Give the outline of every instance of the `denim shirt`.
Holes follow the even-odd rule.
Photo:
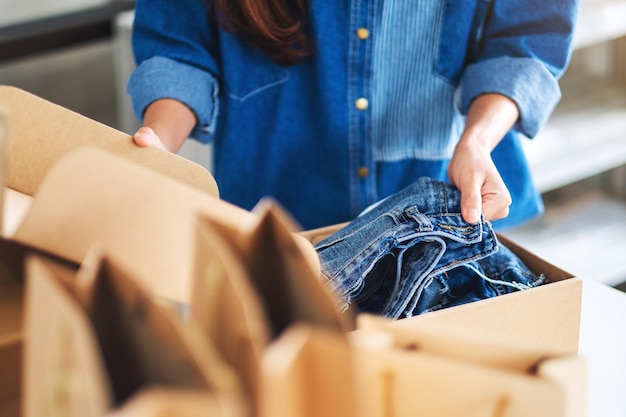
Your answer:
[[[533,1],[507,0],[310,0],[309,30],[317,50],[314,55],[291,67],[282,67],[232,33],[225,32],[208,20],[207,2],[200,0],[137,0],[132,42],[138,66],[127,85],[138,117],[152,101],[162,98],[177,98],[195,112],[198,122],[191,136],[203,142],[213,142],[214,172],[222,198],[249,210],[264,196],[272,196],[282,203],[306,229],[351,220],[367,206],[395,192],[424,175],[446,180],[446,167],[463,125],[463,117],[474,97],[487,92],[502,93],[515,101],[521,113],[518,123],[493,152],[493,158],[514,199],[510,215],[502,225],[514,225],[542,212],[541,201],[535,189],[518,136],[533,137],[546,121],[560,97],[558,81],[568,62],[578,0]]]

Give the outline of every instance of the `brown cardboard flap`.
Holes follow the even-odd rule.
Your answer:
[[[221,224],[206,217],[198,218],[196,230],[195,253],[195,267],[192,296],[190,306],[191,318],[196,321],[209,340],[215,344],[224,358],[238,373],[250,398],[257,400],[258,373],[261,355],[270,340],[270,326],[260,300],[251,283],[238,247],[234,246],[237,234],[221,228]]]
[[[294,221],[276,201],[267,198],[260,201],[252,211],[259,216],[242,225],[242,231],[240,235],[243,258],[251,281],[262,302],[270,324],[273,337],[277,337],[283,331],[298,321],[344,333],[350,326],[349,316],[339,314],[338,308],[339,302],[331,290],[323,286],[318,269],[310,267],[306,255],[298,246],[293,232],[297,231]]]
[[[98,250],[91,252],[76,275],[59,264],[32,256],[27,260],[28,276],[28,314],[25,365],[25,408],[27,417],[44,414],[83,417],[99,417],[126,404],[147,389],[154,387],[170,390],[173,397],[181,391],[208,397],[201,403],[214,407],[206,410],[207,414],[234,417],[241,417],[245,404],[239,393],[238,380],[191,323],[184,324],[175,318],[172,312],[157,304],[111,260],[102,256]],[[225,410],[231,410],[232,414],[221,414]]]
[[[96,336],[80,305],[59,283],[56,276],[61,274],[71,280],[75,272],[33,256],[27,260],[26,301],[26,312],[24,361],[23,410],[25,417],[37,417],[43,415],[59,415],[89,417],[103,416],[112,406],[114,400],[104,361],[102,359]]]
[[[39,185],[52,165],[63,155],[71,150],[81,146],[95,146],[135,162],[189,185],[209,195],[218,196],[217,184],[207,169],[193,162],[174,154],[153,148],[140,148],[134,144],[131,136],[109,127],[14,87],[0,85],[0,103],[8,112],[11,122],[11,140],[9,157],[10,171],[7,185],[16,190],[29,195],[34,195]]]
[[[564,389],[562,385],[535,375],[513,372],[417,351],[372,348],[355,345],[357,398],[365,400],[357,405],[361,417],[420,415],[432,417],[456,417],[473,416],[496,417],[542,417],[567,416]]]
[[[215,397],[207,396],[205,392],[200,391],[173,389],[165,389],[158,387],[152,387],[141,391],[118,409],[106,416],[109,417],[206,417],[210,416],[231,417],[242,417],[241,412],[237,407],[230,409],[228,404],[220,403]]]
[[[333,331],[300,323],[290,327],[265,351],[261,365],[262,369],[260,382],[259,417],[352,417],[359,416],[356,405],[361,399],[356,397],[354,374],[355,363],[347,340]],[[387,414],[388,416],[397,415],[418,415],[417,414]]]
[[[369,332],[374,331],[387,332],[393,336],[394,346],[399,349],[414,350],[444,357],[453,358],[486,366],[524,373],[532,371],[544,358],[568,357],[569,352],[557,351],[552,351],[542,343],[534,344],[527,340],[517,340],[513,341],[499,333],[472,332],[461,328],[455,328],[453,332],[446,328],[442,328],[435,322],[427,322],[415,321],[410,325],[398,326],[394,325],[395,321],[383,317],[366,314],[358,315],[358,331],[364,331]]]
[[[5,187],[3,195],[4,201],[2,224],[2,230],[0,234],[2,236],[8,237],[12,236],[32,204],[33,197]]]
[[[22,336],[20,332],[19,334],[0,336],[0,371],[0,404],[7,402],[20,397],[21,390],[22,340]]]
[[[79,148],[62,157],[48,172],[38,191],[33,204],[14,234],[14,239],[62,256],[80,263],[93,244],[97,244],[119,262],[150,291],[166,299],[188,303],[193,269],[193,252],[195,219],[197,215],[208,216],[221,223],[226,228],[235,232],[241,223],[256,216],[250,212],[184,185],[170,178],[107,152],[94,148]],[[315,251],[308,241],[298,235],[298,246],[305,254],[311,268],[316,268],[319,275],[319,260]]]

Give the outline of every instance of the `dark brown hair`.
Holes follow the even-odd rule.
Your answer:
[[[237,33],[250,43],[264,52],[280,65],[290,65],[295,63],[300,59],[311,54],[313,50],[306,28],[308,4],[308,0],[214,0],[214,12],[219,22],[225,30]]]

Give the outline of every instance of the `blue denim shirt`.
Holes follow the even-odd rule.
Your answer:
[[[137,0],[132,44],[138,65],[127,86],[139,118],[150,103],[160,98],[175,98],[190,106],[199,120],[191,136],[203,142],[213,141],[214,173],[222,198],[249,210],[264,196],[273,196],[307,229],[351,220],[367,206],[395,192],[424,175],[445,180],[447,164],[469,106],[476,95],[495,91],[514,99],[521,112],[519,122],[494,151],[493,158],[512,195],[511,213],[502,226],[517,224],[541,212],[542,205],[531,178],[518,135],[533,137],[545,122],[561,96],[557,81],[568,63],[578,0],[352,0],[348,1],[310,0],[310,28],[316,54],[291,67],[279,66],[261,52],[209,22],[205,0]],[[365,39],[356,35],[361,27],[370,31]],[[410,84],[404,96],[403,80]]]

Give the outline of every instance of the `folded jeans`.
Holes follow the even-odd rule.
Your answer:
[[[315,245],[324,275],[332,289],[339,295],[345,309],[352,305],[360,311],[398,319],[536,286],[544,282],[544,277],[535,275],[507,248],[500,244],[490,223],[483,220],[475,225],[465,222],[460,213],[461,193],[453,186],[431,178],[423,177],[364,212],[346,226]]]

